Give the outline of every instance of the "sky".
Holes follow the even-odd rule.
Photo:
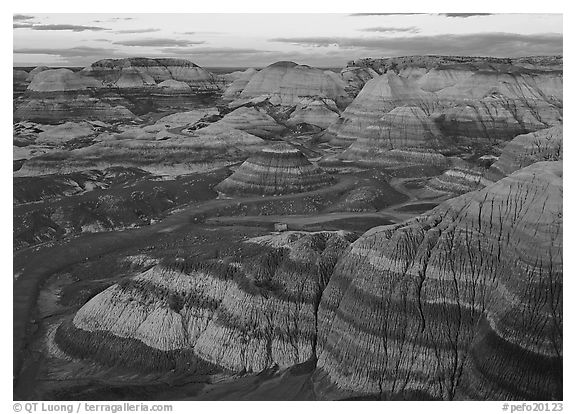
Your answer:
[[[351,60],[364,57],[384,57],[431,54],[508,57],[562,54],[563,31],[562,14],[417,13],[295,14],[49,14],[26,13],[13,15],[13,66],[85,66],[103,58],[144,57],[172,57],[185,58],[203,67],[263,67],[280,60],[289,60],[318,67],[341,67]]]

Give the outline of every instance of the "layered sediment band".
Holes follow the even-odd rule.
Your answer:
[[[333,180],[318,167],[311,164],[297,148],[285,143],[280,143],[264,149],[259,153],[245,161],[231,176],[215,187],[218,191],[228,194],[240,194],[244,193],[255,194],[284,194],[310,191],[329,184]]]
[[[435,399],[562,399],[562,267],[562,162],[541,162],[525,168],[483,189],[449,200],[425,215],[402,224],[374,228],[359,239],[339,262],[323,296],[319,311],[318,380],[323,387],[341,395],[371,394],[386,398],[399,398],[416,393]]]

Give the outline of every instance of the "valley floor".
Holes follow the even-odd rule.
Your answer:
[[[267,215],[237,215],[239,206],[275,204],[284,201],[297,202],[305,198],[343,191],[358,185],[360,177],[344,177],[332,186],[296,195],[215,199],[178,207],[153,224],[131,229],[82,234],[18,250],[14,256],[14,356],[15,398],[22,399],[78,398],[89,399],[141,399],[147,394],[146,388],[154,386],[154,399],[219,399],[225,396],[230,399],[289,399],[290,394],[294,399],[312,398],[306,384],[311,368],[295,376],[292,370],[239,377],[233,375],[210,378],[138,377],[137,381],[126,380],[133,374],[95,368],[93,373],[87,375],[84,362],[71,360],[57,351],[50,351],[56,344],[47,344],[45,339],[58,322],[70,317],[83,303],[76,303],[71,306],[62,306],[60,296],[67,290],[82,290],[88,286],[89,295],[84,301],[114,282],[122,272],[109,272],[99,275],[99,264],[106,261],[112,263],[123,257],[150,253],[150,249],[159,249],[158,256],[166,256],[182,250],[195,251],[197,255],[209,255],[219,248],[221,240],[236,241],[259,235],[268,234],[278,222],[287,224],[289,229],[314,231],[343,229],[361,233],[374,226],[399,222],[417,215],[422,208],[430,209],[443,198],[419,200],[418,193],[403,186],[406,179],[391,179],[394,189],[403,195],[397,202],[376,212],[321,212],[309,214]],[[66,277],[67,269],[84,266],[91,275],[85,280],[78,281],[73,277]],[[169,384],[163,392],[160,385]],[[405,207],[414,207],[406,212]]]

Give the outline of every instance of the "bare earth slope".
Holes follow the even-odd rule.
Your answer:
[[[318,387],[329,398],[338,395],[375,395],[388,399],[526,399],[543,400],[562,399],[562,162],[540,162],[520,170],[490,186],[448,201],[421,217],[402,224],[374,228],[361,237],[338,263],[322,299],[319,312]]]

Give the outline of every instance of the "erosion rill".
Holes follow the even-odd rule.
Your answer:
[[[322,298],[319,314],[317,393],[327,398],[374,395],[386,399],[422,399],[543,400],[562,399],[562,161],[535,163],[483,189],[449,200],[425,215],[401,224],[373,228],[357,240],[338,263]]]
[[[266,148],[243,163],[232,175],[216,186],[217,191],[227,194],[282,194],[302,192],[313,190],[329,184],[332,180],[330,176],[326,174],[318,167],[311,164],[298,149],[287,143],[278,143]]]
[[[353,235],[345,232],[330,232],[308,233],[290,232],[248,240],[244,249],[252,247],[242,258],[232,257],[199,263],[185,261],[160,264],[134,277],[126,279],[95,296],[78,311],[72,320],[64,323],[57,329],[56,340],[61,348],[72,355],[95,360],[110,366],[126,366],[145,371],[211,372],[223,368],[238,372],[257,372],[274,365],[287,367],[315,358],[316,330],[316,313],[321,294],[337,260],[353,239]]]

